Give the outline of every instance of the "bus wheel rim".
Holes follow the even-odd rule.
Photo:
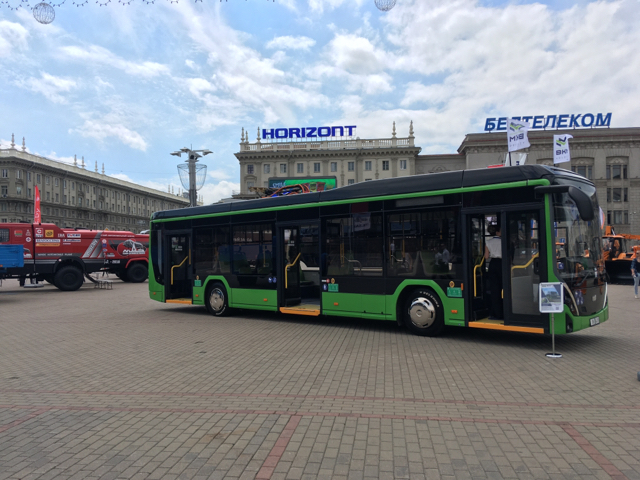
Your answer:
[[[428,328],[435,322],[436,316],[436,311],[434,305],[427,298],[419,297],[413,300],[409,308],[409,316],[410,320],[416,327],[423,328]]]
[[[211,306],[213,310],[217,312],[221,311],[224,307],[224,293],[218,288],[214,288],[211,292],[209,300]]]

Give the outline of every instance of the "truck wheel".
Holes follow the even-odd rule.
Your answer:
[[[148,268],[141,263],[134,263],[128,268],[126,272],[126,279],[133,283],[140,283],[145,281],[148,277]]]
[[[440,299],[433,291],[429,289],[422,288],[414,290],[406,300],[404,306],[404,322],[408,329],[411,333],[421,336],[436,336],[440,334],[444,327],[444,315]]]
[[[206,307],[210,314],[217,316],[226,316],[230,314],[230,309],[228,306],[228,299],[225,287],[220,283],[216,282],[208,286],[205,297]]]
[[[83,283],[83,273],[77,266],[68,265],[60,268],[54,275],[54,285],[59,289],[63,291],[74,291],[79,289]]]

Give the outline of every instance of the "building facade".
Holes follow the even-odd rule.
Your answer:
[[[237,198],[255,197],[251,187],[265,187],[270,177],[316,177],[336,176],[338,187],[358,182],[383,178],[481,168],[504,163],[507,152],[507,132],[467,134],[456,154],[419,155],[421,148],[414,144],[413,124],[411,123],[408,137],[396,138],[394,121],[392,137],[383,139],[261,143],[259,138],[252,144],[243,133],[239,151],[236,155],[240,163],[241,191]],[[553,134],[569,134],[574,137],[570,140],[571,162],[556,165],[571,170],[595,182],[600,205],[605,213],[608,225],[613,225],[617,233],[640,233],[640,127],[562,130],[529,131],[528,136],[531,147],[513,154],[514,164],[516,158],[529,164],[553,165]]]
[[[79,165],[70,165],[28,153],[24,146],[18,150],[12,143],[12,148],[0,150],[0,223],[33,222],[35,186],[37,185],[40,193],[42,222],[53,223],[61,227],[95,229],[126,230],[138,233],[149,228],[149,218],[154,211],[182,208],[189,205],[189,200],[177,195],[163,192],[111,177],[98,172],[97,163],[93,172],[85,168],[84,161]]]
[[[412,175],[415,174],[415,160],[421,149],[414,145],[413,124],[409,125],[409,137],[397,138],[394,121],[391,137],[371,140],[356,138],[314,141],[261,142],[259,133],[255,143],[249,143],[248,136],[243,133],[239,152],[235,154],[240,164],[241,178],[241,190],[233,197],[240,198],[253,198],[258,195],[253,191],[256,187],[267,187],[271,178],[317,178],[336,177],[337,188],[343,186],[363,181]]]

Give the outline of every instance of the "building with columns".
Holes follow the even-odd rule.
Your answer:
[[[365,139],[345,137],[315,141],[286,141],[262,142],[260,138],[260,129],[255,143],[249,143],[248,135],[243,128],[239,152],[235,154],[240,164],[241,178],[241,190],[233,197],[240,198],[256,198],[255,187],[269,187],[269,179],[280,178],[319,178],[336,177],[336,186],[340,187],[363,181],[414,175],[416,158],[422,149],[414,145],[413,123],[409,124],[409,136],[397,138],[395,121],[389,138],[379,139]]]
[[[243,129],[240,151],[235,154],[240,164],[241,191],[234,198],[253,198],[257,196],[251,187],[267,187],[269,179],[276,177],[293,177],[306,178],[335,176],[339,187],[363,181],[385,178],[459,170],[483,168],[504,163],[507,152],[507,132],[467,133],[456,153],[420,155],[421,147],[414,144],[413,122],[409,126],[409,136],[397,137],[394,121],[391,137],[378,139],[344,139],[313,141],[283,141],[261,142],[259,129],[256,143],[250,143]],[[571,162],[556,165],[574,171],[592,180],[596,186],[600,205],[606,215],[608,224],[614,226],[617,233],[640,233],[640,127],[623,128],[602,128],[550,130],[530,130],[527,135],[532,146],[512,155],[512,159],[538,164],[553,165],[553,134],[569,134],[573,136],[570,142]]]
[[[97,162],[93,171],[87,169],[83,158],[72,165],[28,153],[24,144],[19,150],[12,141],[11,148],[0,150],[0,223],[33,222],[35,186],[40,190],[42,222],[55,224],[61,227],[96,229],[125,230],[137,233],[148,229],[151,214],[156,211],[183,208],[189,205],[189,200],[181,196],[152,189],[105,175],[103,166],[99,174]]]

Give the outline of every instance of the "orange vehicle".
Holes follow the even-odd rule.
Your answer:
[[[628,234],[616,234],[614,230],[611,226],[606,226],[603,238],[603,257],[605,261],[605,267],[610,279],[614,283],[627,283],[632,282],[630,266],[632,259],[636,258],[636,254],[640,252],[640,235]]]

